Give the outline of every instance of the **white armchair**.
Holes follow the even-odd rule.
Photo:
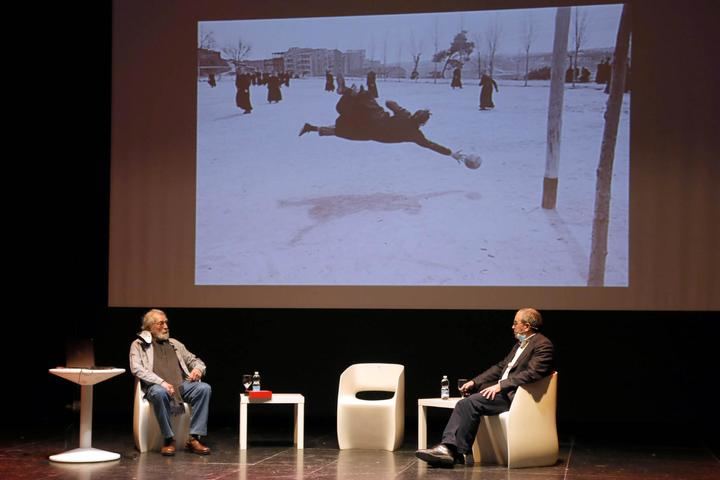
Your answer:
[[[149,451],[159,451],[163,444],[163,438],[151,404],[144,396],[138,380],[136,380],[135,391],[133,421],[133,432],[136,449],[142,453]],[[184,402],[185,413],[172,416],[172,426],[176,440],[182,443],[188,437],[190,424],[190,405]]]
[[[341,450],[354,448],[361,449],[381,449],[394,452],[402,444],[404,432],[404,366],[397,364],[365,363],[351,365],[341,374],[339,382],[337,413],[337,429],[338,443]],[[356,394],[365,391],[393,392],[393,396],[389,399],[375,400],[365,400],[357,398]]]
[[[473,455],[475,463],[490,463],[506,465],[510,468],[516,468],[552,465],[557,462],[559,449],[556,422],[557,390],[557,371],[553,374],[533,383],[518,388],[509,411],[493,416],[485,416],[481,421],[473,448]]]

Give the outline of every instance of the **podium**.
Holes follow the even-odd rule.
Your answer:
[[[93,397],[93,385],[111,378],[125,372],[125,369],[118,368],[93,369],[89,368],[56,368],[49,369],[49,373],[81,385],[80,425],[79,448],[78,448],[48,457],[52,461],[66,463],[79,463],[102,462],[120,459],[120,454],[92,448],[92,419]]]

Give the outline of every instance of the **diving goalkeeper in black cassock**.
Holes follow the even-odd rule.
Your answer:
[[[392,111],[392,115],[382,108],[368,92],[361,88],[359,92],[346,88],[336,106],[339,116],[336,120],[334,126],[319,127],[306,123],[298,134],[301,136],[309,132],[317,132],[321,136],[335,136],[351,140],[365,141],[370,140],[386,143],[393,143],[412,142],[446,156],[450,156],[467,167],[473,169],[479,168],[481,162],[480,156],[464,154],[459,151],[455,152],[446,147],[433,142],[426,138],[420,129],[430,118],[430,110],[419,110],[412,114],[393,101],[387,101],[385,106]]]

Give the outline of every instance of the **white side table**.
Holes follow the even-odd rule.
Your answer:
[[[251,399],[245,394],[240,394],[240,411],[239,436],[240,450],[247,450],[247,412],[248,404],[258,405],[263,404],[294,404],[294,421],[295,425],[294,432],[294,443],[297,449],[304,449],[304,396],[300,394],[273,394],[271,399]]]
[[[120,458],[119,454],[91,447],[92,435],[93,385],[125,372],[125,369],[119,368],[98,369],[76,368],[56,368],[48,370],[50,373],[81,385],[80,429],[79,448],[60,453],[49,457],[50,461],[68,463],[81,463],[100,462],[116,460]]]
[[[430,407],[453,409],[461,397],[454,397],[444,400],[440,398],[430,398],[418,399],[418,449],[423,449],[427,448],[427,408]]]

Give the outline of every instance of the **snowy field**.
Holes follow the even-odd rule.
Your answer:
[[[433,116],[422,129],[428,139],[455,150],[482,155],[483,165],[471,171],[450,158],[412,144],[384,144],[298,134],[304,122],[320,125],[333,125],[338,94],[324,92],[324,78],[292,79],[279,104],[268,104],[266,86],[251,86],[252,114],[244,115],[235,105],[234,77],[224,77],[214,89],[204,82],[198,83],[196,281],[198,285],[417,285],[586,286],[590,249],[595,182],[607,97],[599,84],[566,85],[557,206],[556,210],[541,209],[549,82],[537,82],[523,88],[522,82],[500,81],[493,111],[479,111],[478,83],[464,80],[464,89],[452,91],[447,83],[399,81],[378,81],[381,105],[390,98],[409,110],[429,107]],[[625,95],[615,159],[605,285],[628,285],[629,95]],[[363,80],[347,78],[348,86]]]

